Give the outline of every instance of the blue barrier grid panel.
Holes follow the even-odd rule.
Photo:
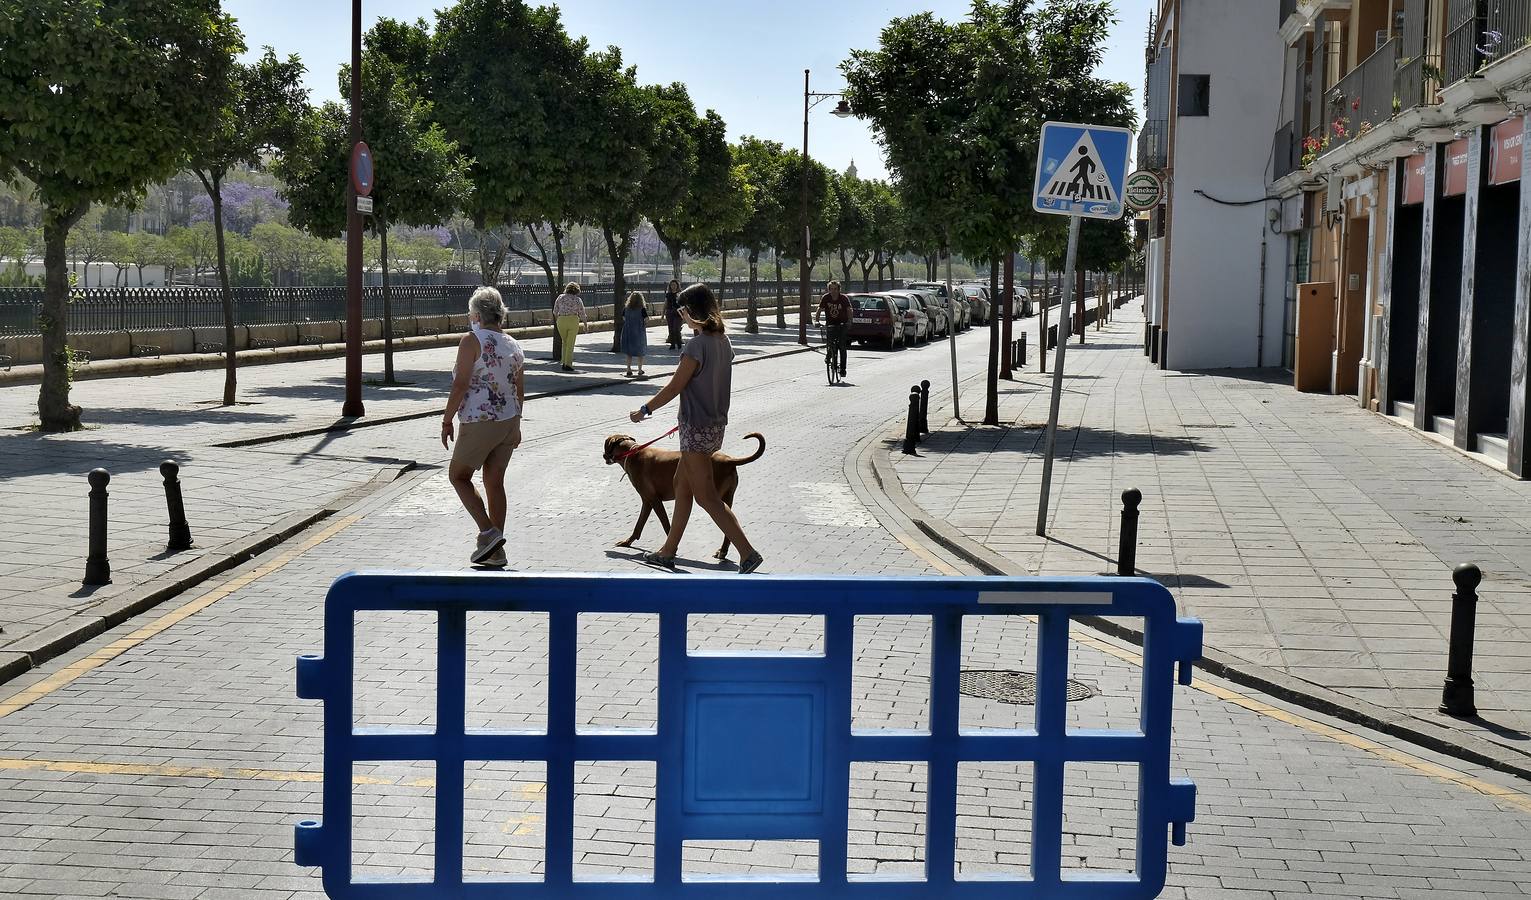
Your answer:
[[[355,573],[336,580],[326,597],[324,656],[301,656],[297,668],[298,697],[324,701],[323,818],[297,823],[295,862],[321,868],[325,893],[337,900],[408,900],[446,897],[646,900],[664,898],[833,898],[1138,900],[1159,896],[1165,884],[1169,838],[1181,845],[1195,806],[1195,785],[1169,775],[1174,681],[1188,684],[1201,650],[1201,622],[1177,617],[1172,596],[1148,579],[854,578],[455,574]],[[436,615],[436,697],[434,729],[354,728],[354,625],[358,612],[427,611]],[[469,612],[546,613],[547,727],[534,733],[470,730],[465,724]],[[589,732],[575,727],[580,614],[634,614],[658,617],[658,723],[652,731]],[[435,767],[433,875],[423,878],[352,878],[353,768],[358,764],[425,761]],[[465,763],[528,761],[545,767],[544,859],[541,880],[463,878]],[[654,872],[649,880],[575,880],[574,809],[576,763],[651,762],[655,770]],[[919,733],[853,730],[851,722],[855,619],[862,616],[919,616],[931,619],[929,729]],[[850,766],[873,763],[919,763],[927,769],[924,878],[855,875],[846,872]],[[959,728],[959,680],[964,616],[1032,616],[1037,624],[1035,727],[975,732]],[[960,763],[1031,763],[1031,864],[1028,878],[958,878],[955,856]],[[1140,719],[1135,730],[1068,730],[1065,713],[1070,623],[1084,617],[1131,617],[1144,623]],[[1131,873],[1063,871],[1064,773],[1069,763],[1128,763],[1138,771],[1135,866]],[[820,616],[824,638],[821,653],[687,653],[688,617],[701,615]],[[817,840],[818,878],[784,875],[737,877],[683,875],[682,846],[687,840]]]

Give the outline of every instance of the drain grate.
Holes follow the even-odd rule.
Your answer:
[[[959,677],[959,689],[962,694],[1009,704],[1034,705],[1036,700],[1036,676],[1030,673],[1014,671],[1003,671],[963,670]],[[1095,696],[1097,692],[1092,685],[1069,679],[1066,683],[1066,699],[1070,702],[1081,701]]]

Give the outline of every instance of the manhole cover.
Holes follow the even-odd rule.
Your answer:
[[[959,691],[967,695],[1011,704],[1034,705],[1036,698],[1036,677],[1030,673],[1011,671],[976,671],[964,670],[959,675]],[[1091,685],[1069,679],[1066,683],[1066,698],[1070,703],[1095,697],[1096,691]]]

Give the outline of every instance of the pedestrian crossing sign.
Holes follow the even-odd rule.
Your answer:
[[[1123,192],[1127,173],[1131,133],[1129,129],[1107,126],[1046,122],[1042,129],[1034,194],[1034,209],[1042,213],[1114,220],[1121,218],[1124,212]]]

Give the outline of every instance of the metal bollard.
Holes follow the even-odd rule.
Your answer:
[[[158,466],[163,479],[169,517],[169,539],[167,548],[172,551],[188,550],[193,544],[188,522],[185,513],[181,487],[178,477],[179,466],[174,460],[165,460]]]
[[[1136,555],[1139,511],[1142,495],[1140,490],[1133,488],[1123,492],[1121,496],[1123,506],[1121,514],[1117,575],[1127,577],[1136,575]]]
[[[920,394],[919,417],[919,432],[922,436],[930,433],[928,418],[929,395],[931,384],[930,380],[922,380],[919,386]]]
[[[919,415],[920,393],[918,386],[912,386],[908,401],[908,414],[903,451],[905,455],[915,455],[919,436]]]
[[[1453,573],[1453,579],[1457,589],[1453,596],[1449,643],[1448,670],[1439,711],[1444,714],[1460,718],[1469,718],[1477,715],[1474,698],[1474,684],[1471,676],[1478,586],[1483,578],[1478,565],[1464,564],[1456,567]]]
[[[111,583],[110,566],[107,554],[107,506],[108,494],[107,487],[111,477],[109,472],[103,468],[97,468],[90,471],[87,477],[90,485],[89,498],[89,548],[83,585],[105,585]]]
[[[1018,357],[1017,368],[1025,367],[1027,355],[1027,336],[1025,332],[1022,332],[1018,341]]]

